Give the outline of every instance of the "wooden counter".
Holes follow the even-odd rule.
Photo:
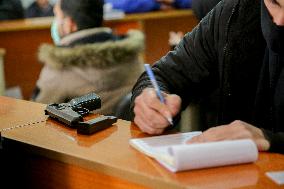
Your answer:
[[[5,81],[4,72],[3,61],[5,54],[5,50],[0,48],[0,95],[3,95],[5,91]]]
[[[52,40],[50,36],[50,28],[53,18],[49,17],[47,18],[34,18],[22,20],[0,22],[0,48],[6,49],[5,66],[5,74],[7,87],[20,86],[25,99],[29,99],[41,69],[42,65],[38,63],[37,56],[37,52],[38,48],[41,43],[52,43]],[[114,31],[119,34],[125,33],[128,29],[140,29],[145,33],[146,39],[145,62],[152,63],[159,59],[169,51],[168,39],[169,31],[182,31],[184,32],[191,31],[193,27],[197,24],[197,21],[191,10],[172,10],[170,11],[161,11],[137,14],[128,14],[125,18],[116,20],[105,21],[104,25],[113,28]]]
[[[231,166],[174,173],[169,172],[154,160],[133,149],[128,142],[130,138],[142,137],[146,136],[134,125],[126,121],[120,120],[112,127],[91,136],[77,135],[75,130],[67,128],[61,124],[51,120],[45,121],[46,117],[43,113],[45,105],[2,97],[0,97],[0,111],[1,129],[33,122],[38,122],[38,123],[2,132],[2,136],[7,148],[14,147],[8,150],[18,151],[23,148],[30,155],[26,162],[28,181],[32,188],[145,188],[184,188],[205,189],[209,188],[213,189],[226,188],[281,188],[264,175],[266,171],[276,171],[284,169],[284,155],[269,153],[260,153],[259,160],[255,163]]]

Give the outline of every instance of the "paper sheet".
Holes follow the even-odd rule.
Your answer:
[[[169,148],[169,154],[173,157],[174,161],[174,165],[171,165],[166,162],[160,161],[161,163],[173,172],[186,170],[212,167],[228,165],[247,163],[256,161],[258,157],[258,151],[256,146],[252,140],[235,140],[233,141],[227,141],[204,143],[199,144],[183,145],[176,145]]]
[[[283,185],[284,183],[284,171],[277,171],[273,172],[267,172],[266,175],[272,180],[279,185]]]
[[[225,141],[205,143],[191,144],[185,144],[185,142],[194,136],[201,134],[201,132],[190,132],[186,133],[182,133],[170,135],[166,135],[154,137],[143,138],[137,139],[131,139],[129,144],[141,152],[151,157],[155,158],[158,162],[171,171],[174,172],[186,170],[220,166],[253,162],[257,160],[258,156],[258,152],[257,148],[255,144],[252,140],[241,140]]]
[[[199,135],[203,132],[197,131],[195,132],[191,132],[174,134],[158,136],[144,138],[132,139],[129,141],[131,146],[132,146],[143,153],[144,153],[149,156],[154,158],[161,155],[168,155],[168,150],[169,146],[175,145],[179,145],[183,144],[188,140],[195,136]]]

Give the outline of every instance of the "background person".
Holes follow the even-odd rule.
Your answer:
[[[53,36],[57,46],[49,45],[43,45],[39,51],[39,60],[45,64],[40,74],[32,99],[38,102],[49,104],[50,103],[59,103],[66,102],[75,97],[81,96],[91,92],[94,92],[100,96],[102,100],[102,108],[96,112],[107,115],[112,114],[115,107],[121,98],[131,91],[133,85],[142,71],[143,67],[141,63],[140,54],[144,48],[144,39],[143,34],[139,31],[130,31],[124,36],[118,36],[113,34],[110,28],[102,27],[103,15],[103,0],[59,0],[54,7],[55,19],[53,30]]]

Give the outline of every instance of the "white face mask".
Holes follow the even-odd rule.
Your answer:
[[[55,20],[53,20],[51,27],[51,36],[55,45],[59,45],[61,40],[61,39],[58,29],[58,22],[55,18]]]

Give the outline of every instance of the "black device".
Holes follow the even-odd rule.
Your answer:
[[[77,133],[82,134],[89,135],[94,133],[105,129],[109,127],[114,123],[117,121],[117,117],[113,116],[103,116],[84,122],[79,122],[77,128]]]
[[[67,103],[63,103],[57,104],[55,103],[47,105],[45,110],[45,114],[50,116],[52,118],[66,124],[69,127],[73,128],[77,128],[78,133],[83,134],[93,134],[93,133],[104,129],[110,126],[117,121],[117,118],[113,116],[103,116],[84,122],[83,116],[87,115],[92,111],[101,108],[101,99],[96,93],[91,93],[86,95],[73,99]]]

